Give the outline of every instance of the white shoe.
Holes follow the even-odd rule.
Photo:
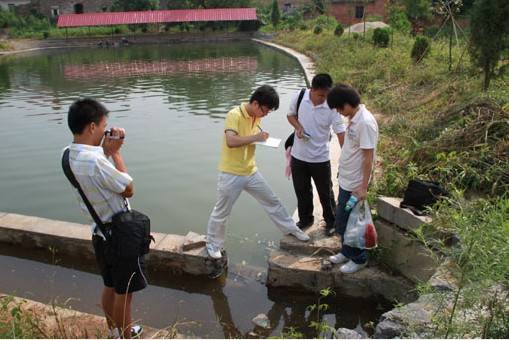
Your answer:
[[[363,264],[358,264],[350,260],[347,263],[340,267],[340,271],[345,274],[351,274],[357,272],[363,268],[367,266],[367,262]]]
[[[305,242],[309,241],[310,239],[309,235],[308,235],[300,229],[297,229],[297,230],[291,233],[291,234],[299,240]]]
[[[131,338],[140,338],[140,337],[143,332],[143,327],[140,325],[133,325],[131,328]]]
[[[329,257],[330,262],[334,263],[335,264],[340,264],[348,261],[348,258],[341,253],[339,253],[335,255]]]
[[[207,243],[206,246],[207,251],[209,256],[214,259],[220,259],[222,258],[221,249],[211,243]]]

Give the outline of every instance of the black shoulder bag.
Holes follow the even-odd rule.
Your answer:
[[[420,216],[425,214],[426,208],[431,206],[436,203],[438,199],[448,195],[447,191],[442,188],[439,183],[417,179],[410,180],[404,195],[404,199],[400,204],[400,208],[408,208],[416,215]]]
[[[62,158],[62,166],[64,173],[69,181],[78,191],[89,212],[97,226],[106,239],[106,245],[111,255],[119,259],[127,259],[145,255],[149,252],[150,243],[155,240],[150,233],[150,219],[142,213],[134,210],[123,211],[113,215],[111,224],[104,224],[100,219],[89,200],[87,198],[75,177],[70,167],[69,158],[70,151],[68,147],[64,152]]]
[[[301,103],[306,90],[306,88],[302,88],[299,94],[299,96],[297,102],[296,112],[296,116],[298,119],[298,114]],[[295,134],[295,132],[292,132],[289,136],[285,142],[285,150],[293,146],[294,142]]]

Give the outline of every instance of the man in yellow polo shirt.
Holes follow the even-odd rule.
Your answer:
[[[226,118],[219,171],[220,171],[217,189],[217,201],[210,216],[207,229],[207,249],[209,256],[215,259],[221,259],[225,238],[225,226],[234,204],[244,189],[253,196],[262,206],[273,222],[283,233],[292,235],[302,241],[309,241],[309,236],[299,229],[270,187],[257,169],[255,159],[255,142],[264,141],[269,137],[268,133],[263,131],[259,125],[261,118],[279,107],[279,97],[275,89],[265,84],[254,91],[248,103],[243,103],[229,112]]]

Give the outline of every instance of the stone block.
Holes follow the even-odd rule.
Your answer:
[[[417,240],[406,234],[400,229],[394,225],[380,219],[375,221],[375,225],[377,230],[379,247],[379,256],[378,260],[396,272],[415,283],[420,282],[426,282],[434,273],[438,265],[435,255]]]
[[[203,248],[206,244],[206,237],[205,235],[201,235],[191,231],[185,236],[184,242],[182,248],[184,252],[187,251],[198,248]]]
[[[379,216],[391,223],[395,224],[401,228],[407,230],[412,231],[420,227],[421,225],[431,223],[432,219],[428,216],[419,216],[415,215],[408,209],[404,209],[399,207],[402,199],[398,198],[388,197],[380,197],[377,201],[377,212]]]
[[[374,267],[369,267],[354,274],[344,274],[339,271],[339,265],[334,266],[332,270],[326,271],[321,269],[322,257],[300,256],[281,251],[273,251],[270,255],[267,282],[267,286],[272,287],[285,287],[307,291],[318,292],[322,289],[327,288],[331,288],[337,293],[357,297],[365,297],[382,296],[389,300],[410,301],[416,298],[412,291],[413,286],[409,281],[401,277],[390,275]]]
[[[314,225],[305,231],[312,239],[308,242],[303,242],[290,235],[284,236],[280,241],[280,249],[300,254],[311,255],[329,255],[336,254],[341,248],[339,236],[327,236],[324,228],[318,225]]]
[[[50,250],[57,252],[59,256],[79,259],[81,264],[88,264],[95,263],[95,256],[92,245],[90,227],[86,225],[8,213],[0,213],[0,242],[27,248]],[[151,245],[151,251],[147,257],[147,264],[152,271],[186,273],[196,275],[208,275],[219,266],[224,266],[227,261],[226,257],[221,261],[212,261],[208,256],[204,247],[196,248],[183,252],[183,246],[186,239],[184,236],[159,233],[151,233],[155,240]],[[196,244],[196,238],[192,237]]]

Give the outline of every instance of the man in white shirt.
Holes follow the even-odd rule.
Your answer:
[[[299,105],[298,101],[299,93],[295,96],[290,105],[290,111],[287,116],[289,122],[295,129],[295,135],[291,153],[291,170],[294,189],[297,197],[299,221],[297,225],[301,228],[306,228],[314,223],[313,210],[313,192],[311,184],[311,178],[316,186],[323,212],[323,217],[327,230],[333,229],[335,205],[334,194],[332,189],[331,170],[329,151],[331,129],[335,132],[341,147],[344,140],[345,126],[341,117],[327,105],[326,100],[333,83],[332,78],[327,74],[317,74],[312,80],[312,89],[306,90]]]
[[[349,120],[346,135],[339,162],[339,185],[340,189],[336,211],[335,230],[343,237],[351,210],[345,211],[345,205],[353,194],[359,202],[367,198],[367,192],[373,169],[378,139],[378,126],[374,117],[360,101],[360,97],[357,91],[349,85],[337,84],[328,95],[327,101],[330,107],[335,109]],[[365,249],[354,248],[343,244],[340,253],[330,257],[331,263],[346,263],[339,269],[344,273],[354,273],[367,266],[367,253]]]
[[[129,208],[128,198],[133,196],[133,179],[129,176],[123,159],[120,153],[120,149],[124,141],[125,133],[124,129],[114,127],[105,138],[105,132],[107,124],[108,110],[100,103],[92,99],[81,99],[72,104],[68,113],[68,125],[74,137],[73,142],[69,147],[69,164],[72,172],[83,192],[95,211],[101,222],[106,226],[111,223],[112,216]],[[131,260],[118,259],[112,260],[105,241],[105,236],[94,223],[92,227],[92,241],[100,273],[104,283],[104,287],[102,295],[102,305],[112,337],[130,338],[141,334],[141,327],[132,325],[131,311],[132,293],[144,289],[147,285],[144,261],[143,257]],[[76,190],[82,210],[88,215],[89,211]],[[108,159],[112,160],[113,164]]]

